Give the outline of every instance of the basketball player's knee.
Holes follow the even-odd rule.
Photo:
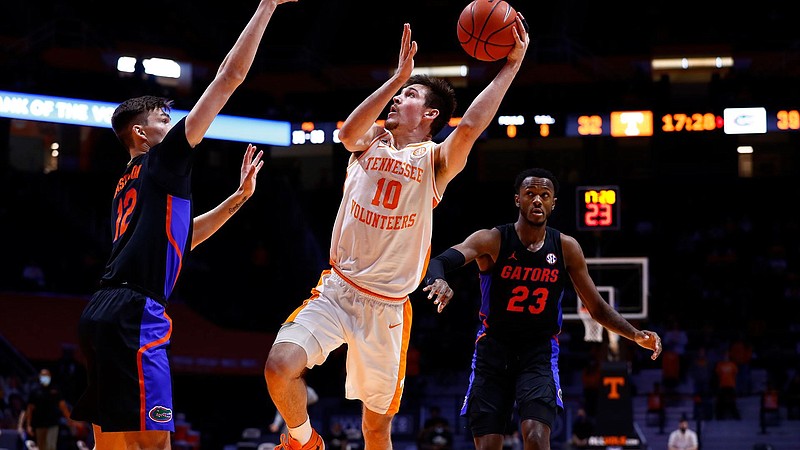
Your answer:
[[[532,442],[536,442],[540,443],[549,442],[550,432],[549,426],[537,421],[533,421],[533,426],[529,427],[525,430],[526,434],[526,441]]]
[[[268,356],[264,368],[264,377],[268,380],[287,375],[288,361],[284,356],[271,352]]]
[[[391,433],[391,424],[393,415],[379,414],[371,411],[365,408],[362,423],[362,432],[365,437],[370,436],[376,439],[390,438]]]
[[[364,423],[362,425],[362,431],[365,442],[375,443],[384,442],[389,442],[391,437],[391,433],[390,428],[388,425],[384,427],[371,427]]]
[[[305,353],[302,348],[294,344],[275,344],[271,350],[266,361],[264,370],[265,378],[269,379],[276,377],[292,377],[301,373],[305,367]]]

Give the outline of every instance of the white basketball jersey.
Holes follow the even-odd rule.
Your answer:
[[[394,147],[393,136],[387,131],[376,139],[367,150],[348,166],[343,195],[332,234],[330,257],[334,269],[357,286],[374,294],[399,300],[413,292],[421,282],[430,254],[433,209],[442,199],[435,186],[434,163],[434,142],[430,141],[410,145],[399,150]]]

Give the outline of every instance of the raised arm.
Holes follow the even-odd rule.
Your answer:
[[[202,243],[222,227],[233,214],[237,212],[240,208],[252,195],[255,189],[257,175],[263,165],[262,157],[263,151],[256,152],[257,148],[249,143],[242,162],[239,188],[221,203],[211,210],[194,218],[191,249]]]
[[[507,57],[505,64],[489,85],[478,95],[465,112],[460,122],[453,132],[438,146],[436,166],[436,184],[442,192],[447,184],[465,167],[469,153],[478,138],[488,126],[496,114],[503,98],[520,68],[529,44],[529,37],[524,25],[524,17],[518,12],[516,22],[514,26],[514,33],[516,40],[515,47]]]
[[[267,25],[270,20],[277,5],[288,2],[293,2],[298,0],[261,0],[255,12],[241,33],[234,45],[221,63],[214,79],[188,114],[186,120],[186,136],[189,143],[193,147],[200,143],[211,124],[233,93],[243,82],[252,64]]]
[[[642,347],[652,350],[651,359],[655,360],[662,351],[661,339],[656,332],[637,329],[605,301],[598,291],[588,271],[588,267],[581,247],[573,237],[561,233],[561,238],[565,264],[573,284],[578,295],[594,319],[607,329],[628,339],[635,342]]]
[[[391,78],[382,85],[351,112],[341,127],[338,137],[347,150],[351,152],[363,151],[367,149],[374,138],[383,131],[381,127],[374,125],[379,116],[386,106],[397,92],[410,77],[414,67],[414,57],[417,51],[417,42],[411,40],[411,29],[409,23],[404,24],[397,69]]]

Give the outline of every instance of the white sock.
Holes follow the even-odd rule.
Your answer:
[[[288,429],[290,436],[299,441],[301,445],[305,445],[310,439],[312,434],[312,428],[310,424],[310,418],[306,418],[308,419],[299,426],[295,428],[288,427]]]

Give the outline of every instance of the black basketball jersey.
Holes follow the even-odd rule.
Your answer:
[[[146,153],[131,160],[117,185],[112,203],[112,251],[100,284],[114,286],[127,286],[142,292],[164,304],[172,292],[180,272],[185,252],[191,249],[192,219],[191,181],[192,151],[185,134],[185,119],[181,119],[169,131],[161,143],[154,146]]]
[[[514,223],[496,226],[501,235],[501,245],[497,260],[491,271],[480,273],[481,299],[479,338],[484,333],[497,339],[513,344],[510,340],[521,340],[523,344],[530,339],[549,339],[560,332],[562,323],[562,302],[566,284],[571,282],[564,263],[561,242],[561,232],[547,226],[543,246],[536,252],[529,251],[520,240],[515,230]]]

